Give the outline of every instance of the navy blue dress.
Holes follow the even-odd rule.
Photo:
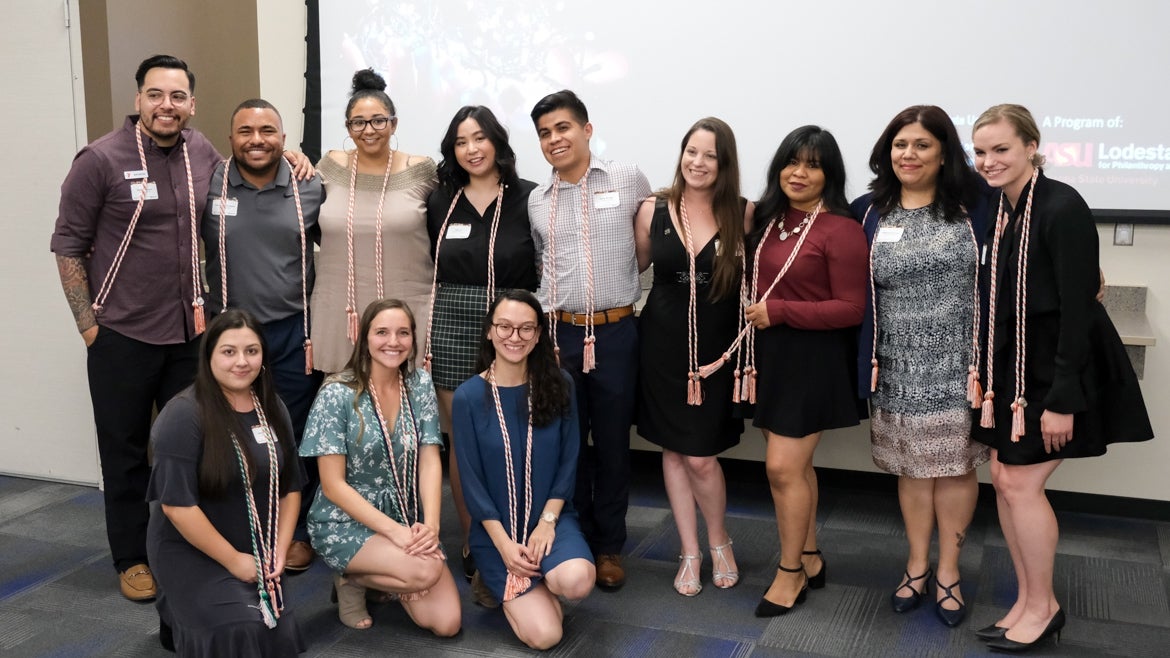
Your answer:
[[[581,529],[572,504],[580,444],[576,405],[571,381],[566,374],[569,385],[570,413],[542,427],[534,427],[531,465],[532,501],[525,500],[524,461],[528,413],[528,385],[498,388],[511,446],[514,472],[506,473],[503,440],[489,383],[479,376],[473,376],[456,389],[453,401],[453,429],[459,440],[456,452],[465,502],[472,520],[469,542],[470,550],[485,583],[498,600],[503,600],[507,572],[502,559],[483,526],[484,521],[497,520],[510,532],[507,477],[513,478],[517,497],[517,522],[523,523],[524,509],[529,509],[529,534],[535,528],[548,499],[560,499],[566,502],[558,520],[551,553],[541,561],[541,572],[546,573],[565,561],[576,558],[592,559],[592,555]]]

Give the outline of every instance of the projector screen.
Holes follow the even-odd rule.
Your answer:
[[[1136,217],[1166,215],[1170,207],[1170,131],[1167,127],[1170,92],[1163,69],[1170,63],[1170,4],[1151,1],[1046,0],[955,3],[920,0],[826,0],[816,3],[768,2],[764,0],[590,0],[583,2],[520,0],[335,0],[320,3],[322,149],[353,148],[342,123],[353,71],[371,66],[385,77],[399,117],[398,139],[401,150],[439,158],[438,145],[454,112],[464,104],[488,105],[509,129],[521,176],[541,182],[549,175],[528,113],[539,98],[564,87],[574,90],[588,106],[593,128],[592,150],[601,157],[638,164],[656,188],[670,184],[684,132],[700,117],[718,115],[735,129],[745,197],[758,198],[769,160],[785,133],[813,122],[834,132],[846,158],[850,197],[864,193],[871,178],[867,162],[875,140],[897,111],[914,104],[938,104],[951,115],[970,153],[970,124],[989,105],[1012,101],[1029,107],[1040,125],[1048,175],[1075,186],[1095,210],[1118,210]]]

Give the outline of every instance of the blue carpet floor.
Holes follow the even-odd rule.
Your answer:
[[[905,544],[892,478],[884,489],[823,486],[818,520],[820,542],[829,565],[828,587],[814,592],[792,614],[771,620],[756,619],[751,612],[773,576],[779,553],[775,522],[761,463],[728,462],[729,526],[743,579],[735,589],[719,590],[710,585],[710,560],[704,558],[702,594],[691,599],[678,596],[671,587],[679,546],[663,489],[656,454],[637,454],[625,552],[629,583],[615,594],[595,590],[586,600],[566,607],[565,639],[549,656],[730,656],[974,656],[988,653],[971,631],[996,621],[1015,596],[1010,560],[992,507],[981,502],[963,552],[963,594],[971,609],[962,627],[948,630],[928,606],[901,616],[891,611],[887,600],[905,565]],[[159,647],[154,606],[128,602],[120,596],[106,545],[101,493],[92,488],[0,476],[0,656],[170,656]],[[1056,564],[1056,593],[1069,618],[1060,646],[1044,643],[1033,655],[1164,657],[1170,653],[1170,522],[1060,511],[1061,536]],[[512,656],[533,654],[514,638],[501,611],[472,606],[465,581],[457,577],[464,599],[464,631],[454,639],[438,640],[414,627],[397,604],[371,606],[374,628],[361,632],[342,627],[329,600],[331,573],[318,560],[309,571],[286,578],[286,600],[301,625],[310,656]],[[443,538],[448,547],[458,546],[458,531],[449,499],[444,512]]]

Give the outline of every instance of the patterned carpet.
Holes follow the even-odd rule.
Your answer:
[[[596,591],[580,603],[566,607],[565,639],[549,656],[973,656],[987,653],[971,631],[995,621],[1015,595],[1009,557],[991,505],[981,500],[963,555],[963,593],[972,610],[962,627],[951,630],[940,624],[929,605],[902,616],[891,612],[887,600],[903,569],[905,545],[892,479],[839,472],[823,473],[819,516],[820,542],[829,565],[827,588],[815,592],[791,614],[771,620],[756,619],[751,613],[773,575],[778,556],[775,522],[761,463],[728,461],[729,523],[743,580],[734,590],[719,590],[710,585],[710,559],[703,560],[703,593],[692,599],[676,595],[670,585],[676,569],[677,539],[662,487],[658,456],[636,452],[626,563],[630,582],[616,594]],[[119,596],[105,541],[101,494],[92,488],[0,476],[0,656],[169,656],[157,642],[157,618],[152,605],[130,603]],[[1161,657],[1170,654],[1170,523],[1153,519],[1167,507],[1157,503],[1140,518],[1059,510],[1062,531],[1056,565],[1056,592],[1070,619],[1058,648],[1049,640],[1032,655]],[[533,654],[514,638],[502,613],[473,606],[462,578],[457,579],[464,596],[464,631],[454,639],[438,640],[412,626],[397,603],[371,607],[375,627],[365,632],[342,627],[328,598],[331,573],[318,561],[309,571],[286,579],[287,605],[295,612],[312,656],[512,656]],[[458,545],[453,509],[447,502],[443,537],[449,547]]]

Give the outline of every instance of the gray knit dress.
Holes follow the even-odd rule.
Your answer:
[[[872,246],[873,279],[876,293],[876,348],[880,377],[872,399],[871,437],[873,460],[878,467],[892,474],[917,478],[931,478],[963,475],[988,460],[988,448],[970,440],[970,406],[966,398],[966,380],[972,345],[976,250],[967,221],[945,222],[936,208],[929,206],[911,210],[897,208],[880,219],[878,234]]]

